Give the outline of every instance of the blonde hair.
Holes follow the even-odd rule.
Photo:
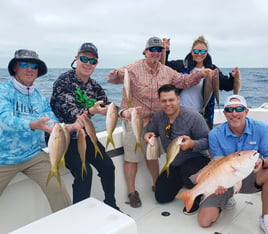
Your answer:
[[[207,48],[208,50],[208,42],[205,40],[204,36],[200,35],[202,36],[200,36],[193,42],[192,49],[198,44],[204,44]]]

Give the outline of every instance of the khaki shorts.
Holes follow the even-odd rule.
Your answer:
[[[123,132],[123,138],[124,156],[124,160],[128,162],[135,162],[137,163],[143,160],[144,160],[145,156],[146,146],[143,139],[144,139],[144,134],[146,133],[148,126],[148,125],[145,126],[142,133],[141,141],[144,152],[144,154],[141,150],[139,146],[137,149],[135,154],[135,151],[136,139],[132,128],[131,121],[122,120]]]
[[[211,207],[218,207],[222,209],[223,209],[229,198],[233,196],[234,192],[233,187],[231,188],[229,188],[228,191],[223,194],[217,195],[213,194],[209,196],[205,201],[200,204],[200,208]],[[256,179],[256,174],[252,172],[251,174],[242,181],[242,186],[239,192],[240,193],[247,193],[245,194],[255,193],[261,191],[261,188],[257,188],[255,183]]]

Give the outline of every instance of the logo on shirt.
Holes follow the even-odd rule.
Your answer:
[[[256,141],[250,141],[249,144],[252,145],[256,145],[257,144]]]

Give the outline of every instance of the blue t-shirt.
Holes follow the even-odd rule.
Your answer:
[[[53,120],[58,122],[50,107],[48,100],[36,89],[30,94],[24,94],[16,89],[13,85],[11,80],[0,84],[0,165],[16,164],[24,162],[32,158],[41,151],[41,141],[42,141],[44,132],[40,130],[31,130],[30,125],[30,121],[36,121],[43,117],[49,117]]]
[[[255,150],[259,152],[261,156],[266,157],[268,156],[268,125],[260,121],[255,120],[247,117],[246,120],[246,125],[243,134],[239,137],[234,134],[230,129],[227,122],[223,123],[223,124],[216,127],[210,131],[209,136],[209,146],[212,157],[219,156],[226,156],[230,154],[238,151],[251,150]]]

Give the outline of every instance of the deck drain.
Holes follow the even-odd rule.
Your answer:
[[[163,216],[169,216],[170,214],[170,212],[165,211],[160,214]]]

